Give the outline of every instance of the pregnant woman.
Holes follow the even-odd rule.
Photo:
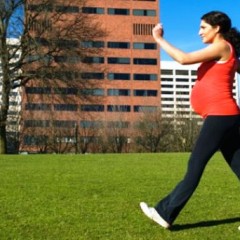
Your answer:
[[[204,122],[190,157],[186,173],[183,179],[173,190],[170,194],[165,197],[154,207],[149,207],[145,202],[141,202],[140,206],[144,214],[164,228],[170,228],[173,223],[198,186],[199,182],[207,163],[216,151],[220,150],[226,161],[240,181],[240,137],[239,133],[240,115],[240,111],[234,98],[232,92],[234,77],[236,72],[240,72],[240,64],[239,60],[240,52],[240,33],[234,28],[232,28],[230,19],[225,13],[217,11],[213,11],[203,15],[201,19],[199,34],[202,39],[203,43],[208,44],[206,47],[197,51],[186,53],[175,47],[163,38],[163,29],[161,24],[156,25],[153,29],[153,37],[163,50],[170,55],[173,59],[181,64],[188,64],[201,63],[197,75],[197,80],[193,89],[192,89],[190,101],[194,111],[203,117]]]

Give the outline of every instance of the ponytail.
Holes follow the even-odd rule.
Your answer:
[[[225,40],[231,43],[234,49],[237,56],[238,57],[240,57],[240,33],[236,28],[232,28],[227,32],[223,33],[223,36]]]

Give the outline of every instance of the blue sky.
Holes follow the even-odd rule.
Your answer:
[[[240,30],[240,0],[182,0],[184,1],[176,0],[160,0],[160,22],[162,22],[164,27],[164,35],[167,40],[172,44],[177,47],[187,52],[195,50],[204,47],[198,34],[201,16],[205,13],[213,10],[217,10],[225,12],[230,17],[232,21],[232,25]],[[172,60],[165,52],[161,50],[161,60]]]
[[[23,30],[23,24],[22,26],[23,18],[23,7],[18,7],[13,14],[10,20],[9,28],[8,29],[7,33],[7,37],[17,38],[22,34]]]

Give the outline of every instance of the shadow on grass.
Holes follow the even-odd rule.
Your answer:
[[[209,227],[221,225],[234,223],[239,222],[240,222],[240,217],[235,217],[237,218],[224,219],[220,220],[204,221],[196,223],[189,224],[177,225],[179,224],[171,226],[171,231],[178,231],[190,229],[197,228]]]

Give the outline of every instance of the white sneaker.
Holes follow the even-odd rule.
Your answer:
[[[158,213],[155,209],[156,208],[148,207],[148,206],[145,202],[141,202],[140,205],[140,207],[144,214],[149,218],[154,221],[161,226],[166,229],[170,228],[170,224],[165,221]]]

